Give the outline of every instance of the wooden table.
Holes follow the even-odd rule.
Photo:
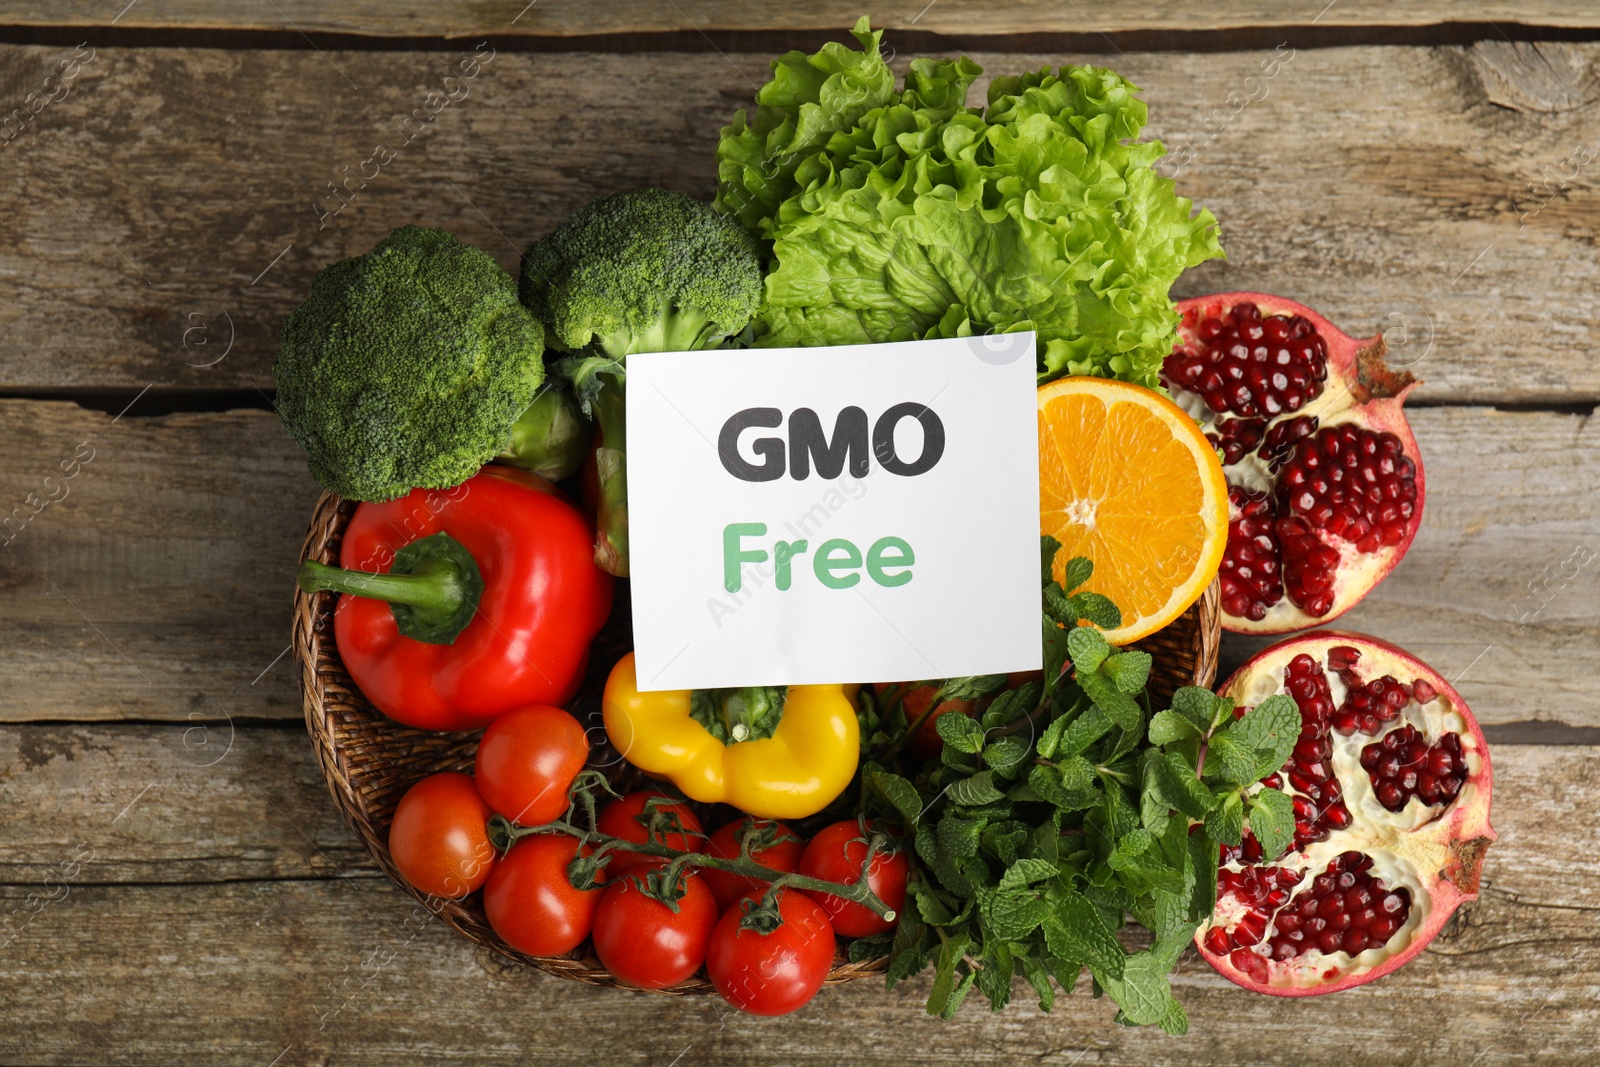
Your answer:
[[[340,14],[310,0],[8,0],[0,5],[0,278],[0,516],[11,516],[0,561],[0,910],[0,1059],[7,1063],[811,1063],[1600,1064],[1600,626],[1596,622],[1600,453],[1590,422],[1600,385],[1593,330],[1599,306],[1600,7],[1574,0],[1157,0],[1147,3],[913,1],[876,9],[899,56],[965,50],[991,73],[1080,60],[1115,66],[1143,85],[1182,192],[1216,211],[1231,258],[1186,275],[1181,292],[1253,288],[1303,298],[1354,332],[1384,329],[1400,361],[1426,380],[1412,406],[1432,489],[1424,529],[1403,565],[1347,622],[1410,647],[1458,683],[1495,743],[1498,844],[1488,855],[1482,895],[1403,973],[1342,996],[1294,1003],[1242,993],[1187,957],[1176,982],[1193,1024],[1185,1038],[1120,1027],[1082,991],[1043,1017],[1026,995],[1000,1016],[973,1001],[948,1025],[922,1014],[926,985],[833,987],[787,1022],[732,1017],[715,1001],[595,991],[511,967],[451,934],[382,877],[335,814],[308,751],[287,643],[292,564],[316,488],[270,408],[276,330],[318,269],[410,221],[449,228],[514,270],[518,250],[591,196],[646,184],[710,195],[717,128],[750,99],[773,54],[841,35],[862,4],[728,5],[692,0],[345,3]]]

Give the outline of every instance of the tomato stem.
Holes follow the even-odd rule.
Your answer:
[[[872,892],[865,875],[873,860],[889,841],[887,836],[875,831],[869,832],[860,881],[849,885],[765,867],[749,857],[728,858],[677,849],[660,842],[632,842],[581,827],[563,818],[538,826],[522,826],[500,815],[494,815],[488,823],[489,840],[503,851],[524,836],[545,833],[564,833],[580,839],[579,861],[597,869],[611,852],[622,851],[682,862],[689,867],[716,870],[772,883],[774,888],[788,888],[829,894],[866,907],[888,922],[896,921],[897,913]],[[592,852],[585,857],[580,852],[586,845],[594,846]]]

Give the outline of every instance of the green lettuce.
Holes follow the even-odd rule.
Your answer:
[[[832,43],[814,57],[792,52],[774,63],[774,77],[758,94],[754,120],[738,113],[719,143],[719,205],[769,242],[772,265],[753,337],[762,345],[825,345],[1037,330],[1040,379],[1089,373],[1156,386],[1161,361],[1173,349],[1177,319],[1168,290],[1183,269],[1221,255],[1215,217],[1174,193],[1174,184],[1151,169],[1165,152],[1159,142],[1137,140],[1148,114],[1135,86],[1110,70],[1071,66],[994,79],[984,108],[967,107],[966,96],[982,69],[968,60],[913,60],[899,92],[864,18],[854,30],[863,52]]]

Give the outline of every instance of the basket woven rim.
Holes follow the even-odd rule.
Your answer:
[[[295,590],[293,606],[292,643],[299,672],[306,725],[320,769],[336,807],[381,868],[394,883],[464,937],[508,959],[554,976],[597,986],[628,988],[603,968],[587,942],[568,956],[534,957],[508,946],[488,924],[478,892],[460,900],[446,900],[418,892],[401,877],[388,851],[387,834],[394,803],[409,785],[433,772],[471,769],[478,733],[437,734],[410,728],[383,717],[366,701],[347,674],[335,649],[331,621],[336,595]],[[1176,623],[1135,644],[1159,653],[1157,670],[1165,663],[1175,683],[1210,686],[1217,668],[1221,628],[1220,589],[1215,581]],[[324,491],[315,506],[299,558],[337,565],[344,529],[357,504]],[[885,972],[887,961],[882,958],[856,963],[837,957],[825,983],[835,984]],[[714,993],[710,980],[698,975],[682,983],[652,992],[675,996]],[[1190,667],[1180,672],[1170,671],[1174,658],[1189,660]]]

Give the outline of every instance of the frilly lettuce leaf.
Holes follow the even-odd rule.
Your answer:
[[[719,203],[772,243],[765,303],[755,322],[755,342],[767,345],[842,344],[1036,330],[1041,381],[1067,374],[1095,374],[1156,386],[1161,362],[1174,346],[1177,318],[1168,290],[1183,269],[1221,255],[1214,216],[1175,194],[1174,183],[1151,168],[1165,152],[1159,142],[1139,142],[1148,112],[1134,85],[1109,70],[1069,66],[994,80],[984,109],[966,106],[967,89],[982,70],[969,61],[914,60],[900,92],[883,91],[887,72],[863,21],[855,31],[867,53],[830,45],[815,57],[785,56],[760,94],[755,126],[745,127],[741,113],[722,139]]]

